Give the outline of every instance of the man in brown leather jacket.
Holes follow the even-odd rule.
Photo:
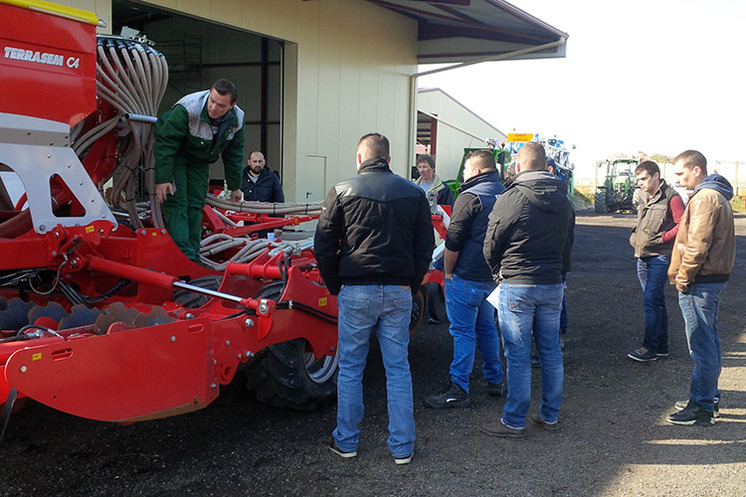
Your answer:
[[[684,203],[679,194],[661,178],[660,169],[655,162],[647,160],[639,164],[635,171],[636,178],[644,199],[638,209],[637,224],[630,237],[630,243],[634,248],[637,261],[637,274],[643,291],[645,318],[645,332],[642,346],[627,354],[630,359],[641,362],[649,362],[668,355],[668,318],[665,299],[666,275],[670,260],[673,244],[679,228],[679,223],[684,210]]]
[[[682,187],[694,190],[683,214],[675,242],[668,276],[679,292],[679,304],[683,315],[688,346],[694,363],[688,401],[677,402],[675,407],[681,411],[667,416],[670,423],[682,425],[712,425],[719,400],[718,379],[721,369],[721,349],[717,325],[721,293],[725,288],[735,261],[735,239],[733,215],[729,201],[733,196],[733,190],[728,180],[716,173],[708,176],[705,157],[699,151],[689,150],[674,158],[674,171]]]

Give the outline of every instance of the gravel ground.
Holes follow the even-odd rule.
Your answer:
[[[722,303],[720,323],[723,355],[721,416],[713,427],[677,427],[664,422],[675,401],[686,398],[692,362],[689,358],[675,292],[668,288],[671,358],[651,363],[635,363],[625,356],[641,343],[643,321],[642,298],[627,237],[634,222],[632,216],[580,214],[578,218],[573,268],[568,280],[567,300],[571,319],[565,354],[565,398],[560,415],[561,431],[551,433],[530,426],[525,440],[500,440],[480,434],[478,424],[498,417],[505,400],[488,397],[480,371],[474,372],[471,408],[440,411],[424,408],[421,399],[446,387],[452,346],[446,325],[423,325],[410,344],[418,438],[413,463],[396,467],[386,448],[387,425],[384,376],[378,351],[371,352],[365,380],[366,415],[358,458],[343,461],[325,448],[334,425],[334,405],[312,412],[296,412],[264,406],[249,398],[231,405],[212,405],[202,411],[178,417],[123,426],[77,419],[32,402],[12,417],[6,440],[0,447],[0,495],[215,496],[232,495],[305,496],[443,496],[531,495],[540,496],[746,496],[746,323],[738,309],[745,309],[746,216],[737,216],[738,250],[736,266]],[[534,413],[538,403],[538,374],[534,374]]]

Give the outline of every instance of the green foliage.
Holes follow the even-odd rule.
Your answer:
[[[658,164],[672,163],[674,158],[666,155],[658,154],[652,154],[654,155],[650,156],[650,160],[652,160]]]
[[[730,203],[734,212],[742,213],[746,211],[746,198],[743,196],[735,196],[731,199]]]
[[[673,157],[661,154],[653,154],[646,156],[646,160],[651,160],[659,164],[673,163]],[[608,160],[611,161],[619,159],[639,159],[639,154],[628,154],[619,152],[609,155]]]

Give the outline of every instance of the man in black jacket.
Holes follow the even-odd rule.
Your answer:
[[[434,244],[434,238],[428,201],[421,189],[409,181],[394,174],[390,169],[389,142],[382,134],[374,133],[362,136],[357,149],[358,175],[337,184],[327,193],[315,235],[314,248],[319,270],[330,292],[338,297],[339,368],[337,425],[330,448],[336,454],[345,458],[356,457],[360,433],[359,425],[363,418],[362,380],[368,351],[371,331],[376,328],[387,378],[389,429],[388,446],[397,464],[408,464],[412,458],[415,436],[411,377],[408,360],[409,324],[411,315],[412,299],[428,269]]]
[[[483,252],[498,287],[498,319],[507,361],[508,394],[501,418],[481,426],[482,431],[492,436],[521,438],[525,436],[525,420],[530,404],[531,376],[530,352],[531,338],[533,334],[541,367],[542,400],[538,415],[533,418],[534,424],[551,431],[558,429],[558,413],[562,398],[563,376],[563,365],[558,331],[563,291],[563,272],[569,271],[570,251],[573,239],[574,211],[569,201],[564,183],[546,171],[546,158],[543,146],[537,142],[529,142],[519,149],[516,165],[517,173],[512,184],[496,202],[490,216]]]
[[[266,168],[266,162],[263,154],[259,151],[253,151],[249,157],[248,165],[243,169],[242,184],[241,189],[243,193],[245,201],[256,201],[260,202],[281,203],[285,201],[281,183],[277,175]]]
[[[463,173],[464,181],[455,202],[445,241],[444,266],[446,307],[450,325],[450,333],[453,338],[453,360],[450,367],[450,388],[442,394],[426,396],[424,403],[427,407],[438,408],[467,407],[471,402],[469,395],[470,376],[474,365],[475,343],[479,345],[484,377],[487,381],[489,394],[495,396],[503,395],[502,377],[503,373],[499,357],[499,346],[498,335],[495,325],[495,309],[486,299],[495,288],[490,269],[484,259],[483,248],[489,215],[496,200],[505,189],[500,180],[493,154],[488,149],[470,152],[465,161]]]

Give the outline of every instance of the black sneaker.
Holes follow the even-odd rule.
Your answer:
[[[492,383],[488,382],[487,387],[488,395],[495,397],[500,397],[504,395],[504,387],[502,383]]]
[[[397,455],[393,456],[394,460],[397,465],[405,465],[410,463],[413,457],[413,453],[411,453],[407,455]]]
[[[683,411],[687,406],[689,402],[689,400],[683,400],[681,401],[677,401],[674,406],[676,410],[681,411]],[[715,401],[714,404],[714,408],[713,417],[717,418],[717,417],[721,416],[719,414],[719,401]]]
[[[658,359],[658,355],[645,347],[641,347],[626,355],[631,359],[640,362],[649,362],[654,361]]]
[[[329,445],[329,449],[335,454],[345,459],[357,457],[357,450],[349,451],[344,451],[338,448],[335,441],[334,442],[333,438]]]
[[[441,394],[428,396],[424,400],[424,405],[428,407],[436,409],[468,407],[471,403],[468,393],[454,383],[452,383],[448,391]]]
[[[691,425],[710,426],[714,424],[714,417],[713,413],[705,410],[695,403],[691,401],[689,401],[684,409],[668,416],[667,419],[670,423],[678,425]]]

